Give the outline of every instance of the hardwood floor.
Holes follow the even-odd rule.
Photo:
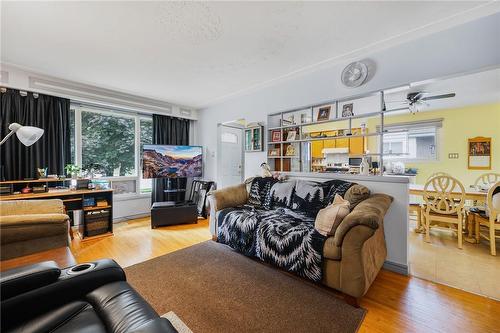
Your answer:
[[[500,313],[500,302],[443,285],[437,284],[413,277],[408,277],[382,270],[368,292],[361,302],[361,306],[366,309],[367,313],[359,332],[500,332],[498,317]],[[77,262],[83,262],[107,257],[114,258],[121,266],[127,266],[211,239],[207,220],[200,220],[197,224],[165,227],[151,230],[148,218],[142,218],[115,225],[115,236],[83,242],[75,238],[72,243],[72,250]]]

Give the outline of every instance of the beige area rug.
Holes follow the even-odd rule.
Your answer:
[[[213,332],[339,332],[345,333],[356,332],[364,318],[365,310],[353,307],[336,297],[332,293],[273,268],[255,261],[240,254],[225,246],[212,241],[208,241],[126,268],[127,281],[160,313],[175,312],[194,333]]]

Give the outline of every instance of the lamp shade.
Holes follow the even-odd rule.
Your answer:
[[[44,132],[43,129],[31,126],[23,126],[16,123],[12,123],[9,127],[10,130],[16,133],[17,138],[26,146],[30,146],[40,139]]]

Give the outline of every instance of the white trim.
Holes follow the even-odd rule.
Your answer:
[[[29,90],[33,92],[47,94],[70,99],[71,102],[91,104],[102,107],[121,109],[149,114],[155,113],[173,116],[188,119],[198,119],[198,112],[195,107],[176,104],[154,98],[136,95],[132,93],[124,92],[118,90],[100,87],[94,85],[67,80],[48,75],[22,66],[8,63],[0,63],[3,77],[16,76],[17,80],[9,80],[18,82],[25,81],[25,84],[7,84],[8,82],[2,82],[6,87],[21,90]]]

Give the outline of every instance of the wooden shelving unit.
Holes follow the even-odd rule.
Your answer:
[[[339,142],[341,148],[347,147],[349,151],[354,150],[353,156],[377,156],[380,165],[383,165],[383,148],[384,114],[402,109],[385,110],[384,91],[377,91],[338,100],[332,100],[321,103],[274,113],[268,115],[267,142],[267,149],[279,149],[282,154],[273,156],[268,154],[268,165],[275,171],[310,172],[313,165],[314,156],[312,152],[314,147],[316,155],[320,145],[318,141],[327,142],[326,148],[335,148],[335,143]],[[368,97],[377,97],[380,102],[378,110],[371,112],[365,112],[351,116],[342,117],[342,113],[339,109],[340,105]],[[378,131],[369,133],[353,124],[355,120],[365,118],[379,118]],[[306,136],[308,127],[327,124],[332,124],[332,128],[321,132],[335,132],[336,135],[317,137]],[[378,137],[380,141],[378,152],[366,152],[366,141],[367,137]],[[318,110],[323,107],[330,107],[329,119],[318,120]],[[286,156],[285,152],[288,145],[295,145],[296,157]],[[287,133],[294,128],[296,132],[296,139],[287,141]],[[279,131],[281,140],[273,141],[273,134]],[[355,147],[350,143],[355,139],[359,139]],[[341,126],[335,129],[334,124],[341,122]],[[343,131],[341,135],[337,135],[339,131]],[[383,168],[379,168],[382,173]]]

